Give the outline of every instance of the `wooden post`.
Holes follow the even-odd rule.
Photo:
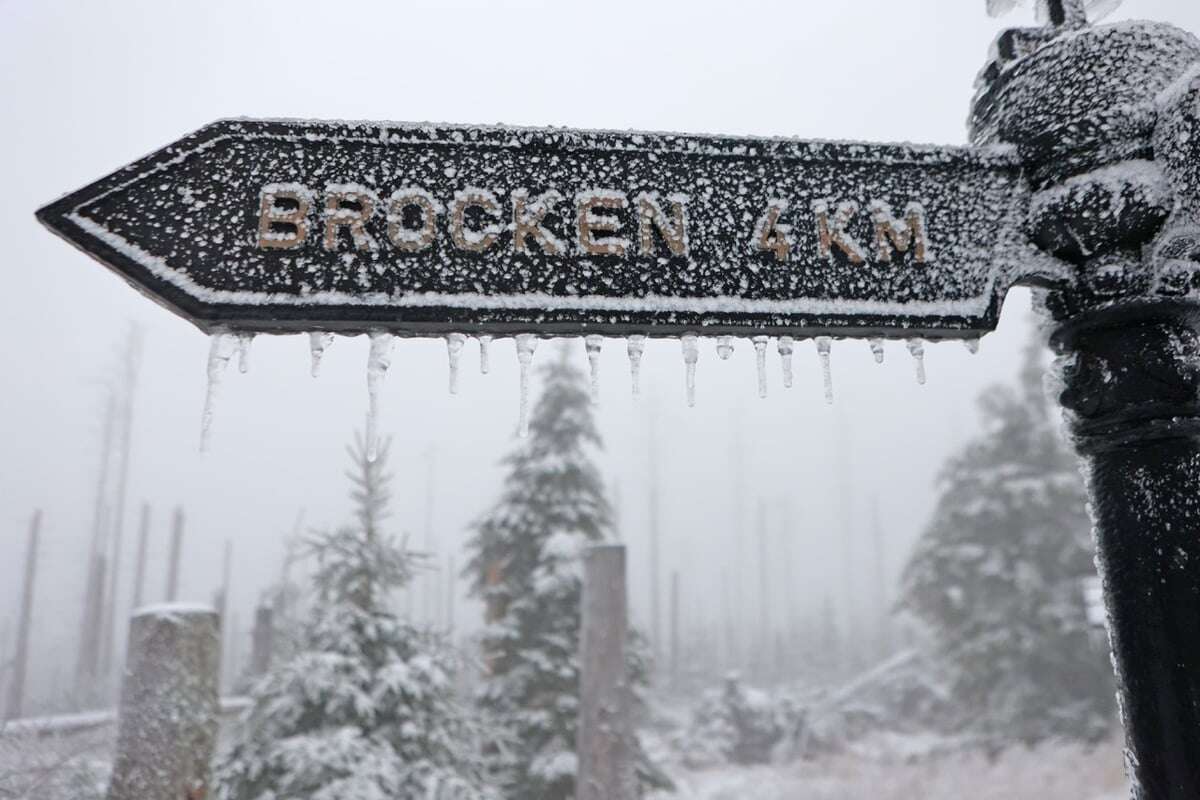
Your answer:
[[[144,597],[144,583],[150,521],[150,504],[143,504],[139,529],[139,537],[135,573],[132,608],[136,609],[142,605]]]
[[[181,507],[176,507],[174,514],[171,544],[168,569],[168,576],[166,592],[166,598],[169,603],[177,600],[180,563],[183,533],[184,515]]]
[[[130,625],[128,658],[120,705],[117,749],[107,799],[112,800],[198,800],[209,796],[211,761],[215,747],[218,722],[218,675],[220,659],[219,621],[212,607],[183,604],[168,604],[144,607],[134,614]]]
[[[626,562],[624,545],[600,545],[587,548],[584,559],[584,578],[582,594],[582,627],[580,639],[580,711],[577,735],[578,774],[576,792],[577,800],[633,800],[637,797],[632,720],[632,697],[626,674],[625,644],[627,633]]]
[[[28,656],[38,548],[41,520],[41,510],[36,510],[31,520],[16,646],[16,650],[6,714],[6,719],[21,717],[25,690],[25,682],[28,666]]]
[[[252,646],[250,672],[253,677],[258,677],[266,673],[270,669],[274,644],[273,609],[267,605],[260,605],[255,611],[255,621],[252,636]]]

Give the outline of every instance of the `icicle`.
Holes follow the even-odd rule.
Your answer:
[[[980,339],[976,338],[962,340],[968,351],[973,355],[979,353],[980,343]]]
[[[385,375],[390,363],[391,351],[394,339],[392,334],[381,331],[376,331],[369,334],[370,347],[367,366],[368,410],[366,429],[366,454],[368,462],[375,462],[378,450],[378,440],[379,392]]]
[[[833,387],[831,369],[831,339],[828,337],[817,337],[815,341],[821,365],[823,378],[825,400],[827,404],[833,404]]]
[[[599,397],[599,378],[600,356],[603,343],[603,337],[599,335],[589,335],[584,338],[587,357],[589,364],[591,401],[597,404]]]
[[[238,364],[239,372],[243,374],[247,373],[249,368],[249,357],[250,349],[254,336],[253,334],[245,333],[237,335],[237,342]]]
[[[458,388],[459,369],[461,352],[467,338],[465,334],[459,333],[450,333],[445,336],[447,348],[449,372],[449,384],[448,389],[450,394],[457,394]]]
[[[487,374],[490,368],[489,347],[493,337],[486,334],[481,334],[477,336],[479,347],[479,364],[481,374]]]
[[[533,334],[520,334],[515,337],[516,348],[520,369],[520,398],[518,432],[520,437],[527,437],[529,428],[528,411],[529,387],[529,370],[537,343],[537,337]]]
[[[780,336],[777,342],[777,350],[780,356],[783,376],[783,384],[785,388],[791,388],[793,381],[793,364],[792,359],[794,348],[794,339],[789,336]]]
[[[767,398],[766,356],[766,351],[769,341],[769,337],[765,336],[757,336],[752,339],[756,354],[758,393],[760,398]]]
[[[918,339],[909,339],[907,342],[907,348],[914,358],[916,367],[916,377],[918,384],[923,385],[926,383],[926,374],[924,362],[924,349],[922,341]]]
[[[200,450],[203,453],[208,451],[212,423],[217,395],[224,371],[233,354],[237,336],[221,330],[210,337],[210,346],[207,364],[207,383],[205,400],[202,414]]]
[[[633,334],[627,337],[627,350],[629,361],[633,397],[640,396],[640,376],[641,364],[647,336],[639,334]]]
[[[311,361],[311,374],[315,379],[319,374],[322,360],[325,350],[333,343],[333,333],[315,331],[309,333],[309,338]]]
[[[884,361],[884,357],[885,353],[882,339],[878,338],[869,338],[868,343],[876,364],[882,364]]]
[[[681,339],[681,345],[685,364],[686,382],[686,394],[688,407],[695,407],[695,374],[698,357],[698,339],[696,335],[686,333]]]
[[[734,338],[731,336],[723,336],[718,339],[716,347],[717,354],[721,360],[728,360],[731,356],[734,350]]]

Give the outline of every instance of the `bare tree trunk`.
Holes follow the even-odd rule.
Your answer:
[[[140,355],[140,330],[135,326],[130,329],[127,342],[121,381],[119,388],[120,402],[118,466],[114,513],[112,524],[112,538],[109,562],[109,583],[105,600],[105,609],[101,633],[101,673],[107,680],[112,674],[117,635],[116,624],[122,557],[123,533],[132,436],[134,392]]]
[[[95,490],[91,541],[88,557],[87,576],[80,618],[80,631],[77,657],[75,691],[81,697],[92,692],[99,667],[99,646],[100,626],[103,620],[102,607],[104,590],[106,539],[108,512],[107,502],[112,445],[116,414],[116,400],[110,390],[105,406],[103,429]]]
[[[174,514],[171,544],[168,566],[168,577],[166,591],[166,598],[168,602],[175,602],[178,596],[180,563],[182,546],[184,519],[184,514],[181,507],[176,507]]]
[[[42,512],[38,509],[31,518],[22,597],[12,678],[10,683],[6,719],[12,719],[21,716],[25,694],[25,683],[28,666],[30,635],[39,538]]]
[[[770,590],[768,567],[768,526],[766,502],[760,498],[758,512],[758,548],[759,618],[759,659],[764,677],[771,671],[771,659],[770,655],[772,643],[771,625]]]
[[[220,660],[220,625],[216,612],[211,608],[185,604],[147,606],[131,619],[127,667],[121,697],[117,750],[107,800],[198,800],[209,796],[211,759],[215,748],[218,720],[218,675]]]
[[[455,627],[456,622],[455,617],[455,611],[457,580],[456,564],[453,556],[448,556],[446,596],[446,627],[447,633],[452,633]]]
[[[879,517],[878,497],[872,501],[872,523],[874,566],[876,589],[876,608],[878,631],[876,646],[879,658],[886,658],[891,650],[889,595],[886,579],[886,549],[882,528]]]
[[[135,573],[132,608],[137,609],[142,605],[144,597],[144,584],[150,522],[150,507],[147,503],[142,505],[141,518],[139,529],[139,537]]]
[[[222,581],[215,606],[219,618],[222,640],[222,652],[229,653],[227,634],[233,629],[229,624],[228,612],[231,581],[232,544],[228,538],[224,543],[222,574]],[[225,674],[225,670],[221,669],[221,675]]]
[[[651,650],[656,662],[662,654],[660,575],[660,495],[657,420],[657,404],[651,410],[649,444],[649,555],[650,622]]]
[[[585,555],[580,646],[580,712],[577,739],[578,772],[576,794],[577,800],[633,800],[637,797],[632,719],[632,692],[627,682],[625,650],[627,631],[626,563],[624,545],[601,545],[588,548]]]
[[[680,574],[674,570],[671,577],[670,622],[670,671],[673,689],[678,690],[678,684],[680,677],[680,592]]]

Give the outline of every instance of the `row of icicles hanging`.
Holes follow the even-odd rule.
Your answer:
[[[201,428],[201,452],[207,451],[217,391],[226,366],[236,352],[240,372],[245,373],[249,365],[249,351],[253,334],[218,332],[212,334],[207,369],[207,388]],[[369,460],[374,460],[378,441],[379,394],[390,360],[395,335],[378,331],[369,334],[369,351],[367,368],[368,406],[366,440]],[[528,433],[530,367],[539,336],[533,334],[518,334],[514,338],[520,373],[519,435],[523,437]],[[681,339],[688,407],[695,406],[695,377],[699,354],[699,336],[685,333]],[[449,393],[457,394],[460,358],[468,337],[460,332],[445,335],[449,364]],[[640,393],[640,370],[647,336],[636,334],[625,337],[634,397]],[[825,402],[833,403],[831,364],[832,337],[813,338],[822,371]],[[598,399],[600,354],[605,340],[601,335],[584,336],[589,367],[592,400]],[[764,399],[767,395],[766,358],[770,337],[761,334],[751,339],[756,355],[758,394]],[[781,361],[783,384],[788,389],[794,384],[792,359],[796,340],[790,336],[779,336],[775,342]],[[312,377],[317,377],[325,350],[332,344],[333,334],[326,332],[309,332]],[[908,339],[906,345],[915,362],[916,381],[925,384],[924,343],[919,339]],[[493,336],[478,335],[480,372],[486,375],[489,370],[489,348]],[[721,360],[728,360],[734,351],[734,336],[717,337],[716,352]],[[877,365],[884,362],[883,339],[870,337],[868,343]],[[978,339],[969,339],[964,342],[972,354],[978,351]]]

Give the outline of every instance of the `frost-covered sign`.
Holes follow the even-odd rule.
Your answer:
[[[43,223],[205,330],[228,328],[251,332],[388,330],[401,333],[490,332],[709,334],[793,333],[799,335],[974,336],[994,328],[1003,294],[1015,280],[1026,194],[1015,155],[999,150],[494,127],[238,120],[218,122],[40,210]]]

